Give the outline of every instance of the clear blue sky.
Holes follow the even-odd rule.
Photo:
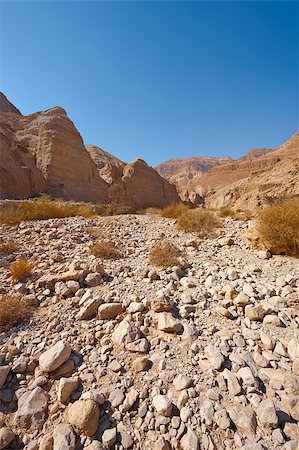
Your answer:
[[[251,2],[247,1],[223,2],[109,2],[93,1],[57,2],[27,2],[1,1],[0,44],[0,88],[24,115],[58,105],[63,106],[79,130],[85,142],[97,145],[126,161],[139,155],[153,165],[169,158],[202,155],[218,156],[229,155],[235,158],[243,154],[251,147],[277,147],[298,129],[298,54],[298,2]]]

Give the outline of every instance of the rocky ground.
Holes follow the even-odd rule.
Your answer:
[[[220,237],[200,241],[195,235],[177,231],[173,220],[147,215],[130,215],[107,218],[73,218],[21,223],[19,227],[1,226],[0,239],[17,241],[21,250],[1,259],[1,291],[23,295],[36,308],[33,317],[25,323],[0,335],[1,352],[0,357],[0,448],[36,450],[90,449],[192,450],[249,449],[297,449],[299,440],[299,260],[283,257],[271,257],[266,251],[252,251],[246,237],[247,223],[225,219]],[[163,269],[149,265],[150,247],[168,237],[183,253],[182,267]],[[119,260],[100,260],[89,254],[91,228],[111,237],[124,254]],[[12,284],[7,265],[20,254],[34,262],[33,275],[26,283]]]

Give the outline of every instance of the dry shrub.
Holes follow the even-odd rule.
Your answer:
[[[121,258],[122,254],[121,253],[118,249],[113,241],[109,239],[102,239],[94,242],[94,243],[90,248],[90,253],[99,258],[106,259],[117,259]]]
[[[247,221],[251,219],[252,219],[253,215],[252,211],[248,210],[244,210],[238,209],[237,210],[235,214],[234,219],[237,220]]]
[[[25,259],[21,258],[10,264],[10,271],[12,278],[16,281],[22,281],[29,277],[32,273],[32,264]]]
[[[257,230],[263,243],[274,253],[282,254],[299,257],[299,197],[284,199],[270,204],[260,211],[258,215]]]
[[[160,215],[161,213],[161,209],[153,207],[150,207],[145,209],[145,214],[152,215]]]
[[[40,220],[54,218],[58,218],[78,216],[91,217],[94,213],[91,206],[86,204],[79,204],[65,203],[56,201],[52,201],[42,198],[43,199],[20,201],[14,201],[4,202],[1,204],[0,219],[0,223],[11,224],[17,224],[25,220],[31,221],[34,220]]]
[[[32,306],[27,303],[24,299],[9,295],[2,295],[0,298],[0,331],[4,331],[9,329],[14,326],[17,325],[30,317],[32,313]]]
[[[177,223],[178,228],[186,232],[193,232],[197,233],[200,237],[204,237],[210,235],[214,232],[216,228],[220,226],[220,222],[213,212],[201,208],[199,209],[189,210],[183,215],[178,218]]]
[[[93,239],[96,239],[103,238],[105,234],[106,235],[107,235],[105,230],[105,233],[104,230],[96,227],[86,227],[85,230]]]
[[[152,247],[151,252],[150,250],[149,260],[152,265],[166,268],[176,266],[180,266],[180,259],[181,253],[179,249],[172,244],[168,239],[159,243]]]
[[[220,209],[218,213],[219,217],[224,217],[222,218],[229,217],[234,217],[235,215],[235,211],[228,207],[223,207],[221,208]]]
[[[8,255],[15,252],[19,250],[19,245],[12,241],[7,241],[9,242],[1,242],[0,245],[0,255],[3,256]]]
[[[168,206],[161,211],[161,216],[167,218],[177,219],[178,218],[183,214],[185,214],[188,210],[189,212],[189,207],[182,203],[178,203],[180,204],[173,204]]]

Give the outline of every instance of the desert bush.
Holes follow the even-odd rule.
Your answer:
[[[259,212],[257,220],[257,230],[260,236],[261,240],[269,249],[275,253],[299,257],[299,197],[293,197],[295,198],[284,199],[271,203]]]
[[[160,215],[161,213],[161,209],[153,207],[150,207],[145,209],[145,213],[149,215]]]
[[[8,255],[15,252],[19,249],[19,245],[17,244],[13,241],[8,241],[6,242],[1,242],[0,245],[0,255],[3,256]]]
[[[32,264],[25,259],[21,258],[10,264],[10,267],[9,267],[11,275],[14,281],[22,281],[29,277],[32,273]]]
[[[222,218],[229,217],[234,217],[235,213],[231,208],[227,207],[224,207],[220,208],[220,209],[218,213],[219,217],[224,217]]]
[[[117,259],[121,258],[122,254],[118,249],[113,241],[109,239],[99,239],[101,240],[96,240],[90,248],[90,253],[99,258],[106,259]]]
[[[193,232],[197,233],[200,237],[204,237],[210,235],[214,232],[216,228],[220,226],[220,221],[213,212],[200,208],[192,210],[189,210],[178,218],[177,223],[178,228],[184,231],[189,232]]]
[[[185,204],[181,203],[177,204],[173,204],[166,207],[161,211],[161,215],[162,217],[176,219],[181,216],[181,215],[186,213],[189,209]]]
[[[237,209],[236,214],[235,212],[234,219],[236,220],[247,221],[251,219],[252,219],[253,215],[252,211],[248,210],[245,210]]]
[[[155,266],[162,267],[166,268],[174,266],[180,266],[180,259],[181,253],[179,249],[173,244],[169,240],[165,240],[153,246],[150,252],[149,259],[150,263]]]
[[[55,201],[51,201],[42,197],[41,199],[33,200],[3,202],[1,205],[0,218],[0,223],[11,224],[17,224],[25,220],[31,221],[34,220],[40,220],[54,218],[58,218],[78,216],[90,217],[94,214],[91,206],[86,204],[78,204],[66,203]]]
[[[9,329],[14,326],[17,325],[30,317],[32,313],[32,306],[27,303],[24,299],[9,295],[2,295],[0,298],[0,331],[4,331]]]

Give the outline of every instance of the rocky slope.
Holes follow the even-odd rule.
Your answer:
[[[2,448],[32,450],[75,449],[204,450],[242,449],[247,450],[291,450],[299,445],[299,316],[298,312],[299,274],[298,261],[285,257],[270,257],[266,251],[251,251],[245,237],[247,223],[225,220],[219,239],[200,241],[195,235],[179,232],[171,220],[156,217],[127,215],[111,218],[72,218],[23,223],[18,227],[1,226],[0,239],[18,242],[20,250],[2,258],[0,272],[1,292],[25,296],[25,300],[35,305],[35,314],[28,322],[0,334],[1,349],[0,362],[0,440]],[[163,269],[151,266],[148,258],[151,247],[166,236],[183,252],[182,267]],[[123,254],[120,260],[102,260],[90,255],[88,249],[91,244],[90,230],[101,231],[104,237],[111,237]],[[20,255],[30,258],[35,264],[32,277],[25,282],[12,285],[7,264]]]
[[[128,165],[99,148],[91,145],[84,146],[82,138],[72,122],[62,108],[58,107],[26,116],[22,116],[8,101],[4,95],[0,99],[0,140],[1,144],[0,165],[0,198],[22,199],[45,193],[57,198],[96,203],[106,203],[110,201],[111,193],[111,185],[113,185],[113,197],[119,204],[120,200],[125,201],[134,208],[143,208],[149,206],[162,207],[169,204],[180,202],[176,189],[145,163],[140,164],[135,161]]]
[[[283,145],[266,157],[260,157],[255,160],[255,169],[257,163],[261,163],[261,168],[250,173],[246,178],[221,189],[214,194],[207,198],[207,204],[212,207],[229,206],[233,206],[241,208],[254,208],[260,206],[267,197],[275,197],[299,195],[299,132],[297,132],[287,141]],[[268,164],[264,165],[266,159]]]
[[[190,181],[194,178],[201,176],[212,168],[219,165],[227,163],[233,160],[230,158],[216,158],[204,156],[196,157],[178,159],[174,159],[168,160],[162,163],[155,167],[158,173],[172,183],[177,185],[181,189],[188,189]]]
[[[0,92],[0,111],[5,112],[10,112],[18,114],[21,114],[19,110],[12,104],[2,92]]]

